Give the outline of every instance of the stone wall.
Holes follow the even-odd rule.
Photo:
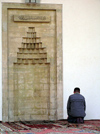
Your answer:
[[[51,120],[58,119],[62,118],[63,112],[63,104],[62,73],[62,24],[62,20],[61,16],[62,6],[58,5],[32,4],[33,3],[27,4],[22,4],[4,3],[2,12],[3,16],[3,56],[2,54],[3,60],[3,121],[7,121],[30,120]]]

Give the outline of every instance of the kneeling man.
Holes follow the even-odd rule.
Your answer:
[[[85,113],[86,108],[86,104],[84,96],[83,97],[80,93],[80,90],[77,86],[74,90],[74,94],[70,95],[68,99],[67,105],[67,109],[68,119],[67,119],[69,123],[84,123],[84,118],[86,114]]]

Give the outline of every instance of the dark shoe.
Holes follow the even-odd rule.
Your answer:
[[[80,123],[80,118],[77,118],[76,121],[76,123]]]
[[[83,119],[82,118],[78,119],[80,120],[80,123],[84,123]]]
[[[84,123],[84,122],[82,118],[77,118],[76,122],[79,123]]]

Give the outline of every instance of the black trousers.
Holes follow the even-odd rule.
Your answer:
[[[84,117],[77,117],[68,116],[67,122],[68,121],[70,123],[84,123]],[[78,118],[79,120],[81,118],[81,122],[78,122]]]

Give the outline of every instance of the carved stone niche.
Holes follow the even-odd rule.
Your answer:
[[[63,91],[62,68],[62,5],[54,4],[55,5],[45,4],[35,4],[29,3],[31,4],[2,3],[2,38],[3,36],[2,43],[2,61],[3,86],[2,84],[3,92],[3,102],[2,106],[3,110],[2,112],[3,122],[8,121],[14,121],[47,120],[54,120],[63,118]]]

